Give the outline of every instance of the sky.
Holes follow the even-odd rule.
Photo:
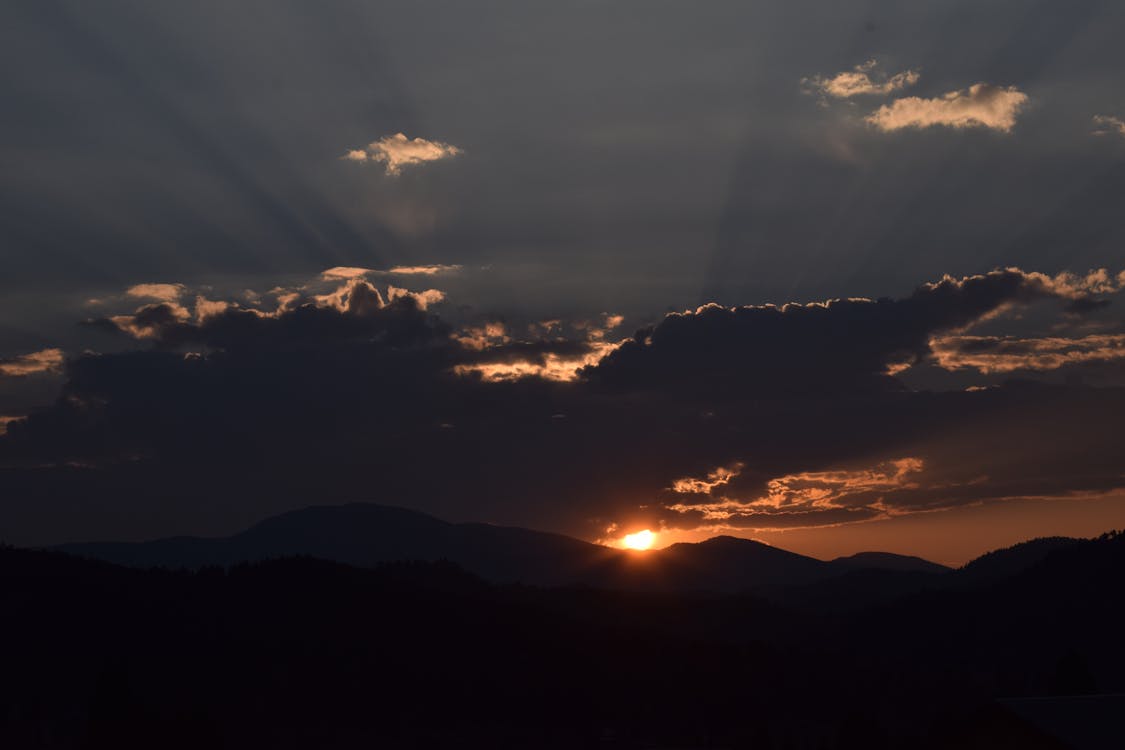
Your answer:
[[[1119,218],[1125,187],[1125,7],[1110,0],[1059,2],[667,2],[663,0],[384,3],[354,0],[155,3],[15,0],[0,15],[0,539],[17,544],[228,533],[270,514],[310,504],[367,501],[416,508],[448,519],[530,526],[614,545],[626,533],[651,527],[662,544],[731,532],[822,557],[878,548],[958,563],[988,549],[1042,534],[1088,535],[1125,525],[1125,450],[1117,435],[1125,413],[1125,228]]]

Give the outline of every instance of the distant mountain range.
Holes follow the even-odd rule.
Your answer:
[[[138,543],[86,543],[58,546],[59,551],[132,567],[197,568],[304,555],[364,568],[400,561],[449,561],[490,582],[548,586],[575,586],[642,591],[736,593],[784,589],[801,599],[821,600],[828,581],[834,598],[853,596],[862,601],[923,586],[942,587],[970,581],[976,585],[1008,576],[1032,565],[1051,552],[1075,542],[1064,538],[1038,540],[988,554],[958,571],[923,559],[881,552],[866,552],[825,562],[747,539],[722,536],[698,543],[682,543],[643,553],[613,549],[557,534],[476,523],[453,524],[416,511],[370,504],[310,507],[269,518],[240,533],[224,538],[178,537]]]
[[[58,552],[0,547],[0,602],[6,617],[0,655],[0,747],[148,748],[315,747],[713,747],[946,750],[953,748],[1118,748],[1121,696],[1125,694],[1125,602],[1119,593],[1125,566],[1125,532],[1086,540],[1040,539],[988,554],[957,571],[879,552],[825,562],[728,536],[636,555],[550,534],[470,524],[450,524],[410,511],[355,504],[287,513],[226,539],[177,539],[129,545],[70,545],[65,551],[127,562],[132,568]],[[580,584],[560,587],[493,585],[463,568],[486,571],[496,580]],[[192,573],[146,568],[155,564],[197,567]]]

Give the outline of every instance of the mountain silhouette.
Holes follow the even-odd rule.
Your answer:
[[[949,750],[956,748],[1119,747],[1120,696],[1125,690],[1125,642],[1119,637],[1125,606],[1118,592],[1125,565],[1125,533],[1065,545],[1005,578],[978,586],[956,584],[961,572],[931,574],[898,570],[859,570],[787,589],[856,591],[878,579],[930,581],[911,596],[838,610],[828,617],[757,596],[492,585],[449,563],[401,563],[359,567],[301,556],[185,572],[130,568],[53,552],[0,547],[0,592],[6,609],[4,667],[0,672],[0,748],[138,748],[573,747],[633,750],[640,747],[715,747]],[[698,544],[673,546],[666,557],[611,551],[609,574],[627,575],[650,560],[689,586],[733,565],[723,585],[746,586],[760,579],[737,569],[748,559],[797,574],[817,575],[808,558],[744,540],[721,537]],[[272,553],[283,529],[293,532],[301,513],[244,531]],[[381,509],[352,508],[342,516],[352,521],[387,516]],[[391,513],[404,522],[442,523]],[[316,537],[337,545],[341,537]]]
[[[365,568],[400,561],[451,562],[490,582],[547,586],[578,585],[612,589],[736,593],[768,586],[793,586],[831,579],[860,570],[907,571],[917,573],[940,573],[949,569],[922,559],[884,553],[864,553],[827,562],[750,540],[722,535],[699,543],[679,543],[660,550],[641,552],[614,549],[558,534],[477,523],[450,523],[416,511],[372,504],[359,503],[334,506],[315,506],[269,518],[236,535],[219,538],[178,537],[138,543],[85,543],[61,545],[59,551],[132,567],[199,568],[303,555]]]
[[[962,582],[980,585],[1002,580],[1036,565],[1055,552],[1074,547],[1082,540],[1066,537],[1044,537],[1025,541],[1009,547],[991,551],[969,562],[958,571],[958,575]]]
[[[853,570],[879,570],[903,572],[938,573],[946,573],[950,571],[949,567],[914,556],[909,556],[883,552],[868,551],[834,559],[831,562],[838,567]]]

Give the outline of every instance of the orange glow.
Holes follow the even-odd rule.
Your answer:
[[[640,550],[646,550],[652,547],[657,536],[650,529],[646,529],[634,533],[625,535],[622,541],[622,545],[627,549]]]

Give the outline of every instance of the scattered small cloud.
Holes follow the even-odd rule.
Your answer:
[[[1099,114],[1093,116],[1092,120],[1094,125],[1093,135],[1098,136],[1113,135],[1125,137],[1125,121],[1120,118],[1112,116]]]
[[[385,165],[386,174],[396,176],[400,174],[403,167],[416,165],[451,158],[462,153],[461,149],[448,143],[427,140],[419,137],[411,139],[401,132],[372,142],[364,149],[349,150],[342,158],[355,162],[377,162]]]
[[[65,360],[62,350],[57,348],[51,348],[7,359],[0,359],[0,375],[11,377],[24,377],[37,374],[60,371]]]
[[[377,272],[373,269],[358,267],[351,267],[337,266],[321,272],[320,277],[324,280],[348,280],[358,278],[364,278],[370,274]]]
[[[889,132],[907,128],[924,128],[941,126],[959,129],[982,127],[1007,133],[1011,131],[1018,116],[1028,103],[1029,97],[1014,86],[1000,87],[985,83],[976,83],[966,90],[949,92],[936,98],[904,97],[883,106],[864,119],[880,130]]]
[[[420,275],[427,276],[457,272],[463,267],[459,265],[431,264],[430,265],[396,266],[384,270],[359,267],[340,266],[327,269],[320,274],[321,280],[348,280],[367,277],[371,275],[388,276]]]
[[[384,273],[392,275],[434,275],[459,271],[463,267],[456,264],[449,265],[443,264],[435,264],[431,265],[403,266],[394,266]]]
[[[142,283],[130,287],[125,291],[128,296],[136,298],[157,300],[163,302],[175,302],[185,293],[186,287],[182,284],[174,283]]]
[[[717,467],[704,478],[695,478],[689,477],[674,480],[670,489],[674,492],[682,494],[709,494],[717,487],[725,485],[740,474],[744,465],[736,463],[728,467]]]
[[[856,66],[851,70],[838,73],[830,78],[819,75],[802,79],[802,86],[810,93],[816,93],[826,97],[839,98],[848,98],[871,95],[887,95],[914,85],[920,78],[919,71],[907,70],[891,75],[879,73],[876,59],[871,59]]]

